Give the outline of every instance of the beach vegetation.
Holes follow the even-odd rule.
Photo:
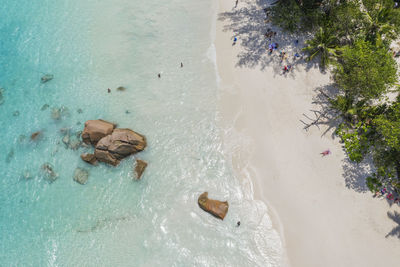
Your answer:
[[[363,13],[365,20],[365,25],[363,29],[365,33],[366,39],[373,43],[379,44],[383,41],[389,42],[392,40],[396,39],[400,32],[400,10],[395,8],[394,7],[394,0],[362,0],[362,7]]]
[[[307,31],[312,33],[312,38],[306,41],[303,51],[308,54],[308,60],[319,58],[320,66],[324,68],[330,66],[338,92],[329,98],[330,108],[339,115],[332,117],[341,119],[336,129],[335,133],[341,140],[350,160],[359,163],[367,158],[372,160],[370,176],[366,178],[366,185],[372,191],[377,191],[385,187],[400,194],[400,92],[398,84],[397,66],[390,48],[391,43],[400,36],[400,9],[395,7],[394,0],[334,0],[314,1],[280,0],[272,9],[272,21],[284,29],[291,31]],[[288,18],[294,14],[294,21]]]
[[[352,45],[347,45],[341,48],[341,53],[334,70],[334,79],[340,89],[349,100],[353,101],[377,99],[383,97],[394,84],[396,80],[396,63],[386,47],[382,46],[377,47],[367,41],[359,40]]]
[[[302,50],[309,54],[306,60],[311,60],[315,57],[319,55],[321,60],[320,61],[322,67],[326,67],[331,60],[333,58],[337,56],[337,38],[330,29],[325,29],[321,27],[316,33],[313,39],[305,41],[306,47]]]
[[[322,0],[279,0],[270,9],[270,14],[272,21],[272,23],[279,26],[285,30],[292,32],[308,30],[312,29],[323,18],[322,13],[321,6]]]

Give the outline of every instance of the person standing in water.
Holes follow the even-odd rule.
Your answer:
[[[161,74],[159,72],[158,74],[158,78],[161,78]]]
[[[181,68],[183,68],[183,63],[181,61]]]

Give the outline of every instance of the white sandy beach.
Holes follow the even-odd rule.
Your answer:
[[[265,1],[239,1],[239,6],[234,10],[235,0],[219,0],[219,16],[216,27],[216,42],[218,71],[221,79],[220,88],[220,109],[223,122],[227,128],[225,140],[228,144],[236,143],[240,144],[234,151],[232,161],[239,177],[249,176],[253,182],[255,198],[263,200],[272,209],[275,227],[280,230],[288,260],[284,265],[297,266],[399,266],[400,242],[398,238],[400,227],[400,218],[392,219],[387,216],[400,211],[399,205],[391,205],[384,198],[373,198],[360,178],[367,173],[361,165],[349,164],[341,146],[330,130],[324,134],[328,126],[312,126],[306,131],[301,120],[308,121],[302,113],[314,118],[313,110],[319,110],[319,106],[313,103],[318,87],[330,84],[329,74],[323,74],[317,67],[306,68],[306,62],[296,65],[294,71],[285,76],[280,70],[284,64],[279,62],[277,50],[273,53],[274,61],[266,60],[267,50],[263,47],[269,42],[262,36],[270,26],[264,23],[262,8],[266,7]],[[292,43],[294,39],[287,39],[278,31],[277,42]],[[332,154],[322,158],[320,152],[330,148]],[[233,47],[232,38],[235,34],[239,40]],[[396,235],[389,235],[390,231]]]

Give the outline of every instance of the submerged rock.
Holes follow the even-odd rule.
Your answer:
[[[49,105],[48,104],[44,104],[41,108],[41,111],[43,111],[47,109],[48,107],[49,109]]]
[[[55,172],[53,167],[50,163],[46,163],[42,165],[42,170],[44,173],[45,178],[51,182],[54,182],[58,177],[58,176]]]
[[[89,120],[85,122],[85,127],[82,133],[82,140],[87,144],[91,144],[96,145],[99,140],[106,136],[111,134],[116,126],[115,124],[102,120]]]
[[[20,112],[18,110],[13,112],[13,116],[16,117],[20,115]]]
[[[61,106],[60,108],[61,116],[68,116],[70,115],[69,110],[66,106]]]
[[[97,160],[94,154],[84,153],[85,154],[81,154],[81,159],[86,162],[90,164],[95,165],[97,164]]]
[[[61,110],[58,108],[52,108],[51,115],[52,119],[55,120],[60,120],[61,118]]]
[[[4,89],[2,88],[0,88],[0,104],[1,106],[4,102],[4,95],[3,97]]]
[[[36,131],[38,132],[34,132],[31,136],[31,138],[30,136],[31,140],[35,141],[36,140],[41,136],[41,131]]]
[[[62,138],[62,142],[66,145],[67,148],[70,142],[70,139],[69,134],[67,134]]]
[[[14,149],[11,149],[9,153],[7,155],[6,159],[6,163],[10,163],[13,158],[15,153],[14,154]]]
[[[41,82],[44,83],[45,83],[53,79],[54,77],[54,75],[50,74],[45,74],[45,75],[41,77]]]
[[[118,165],[120,160],[130,155],[138,152],[143,150],[146,146],[146,140],[144,136],[137,133],[129,129],[122,129],[116,128],[111,135],[104,136],[97,144],[95,150],[95,155],[98,160],[107,163],[114,165]]]
[[[82,133],[82,131],[77,131],[75,134],[76,137],[79,138],[81,137]]]
[[[142,160],[138,159],[136,161],[135,170],[134,168],[134,173],[135,179],[139,180],[141,177],[148,164],[146,164],[148,163]]]
[[[62,128],[59,130],[61,134],[68,134],[70,130],[71,129],[64,127],[66,128]]]
[[[77,113],[79,113],[79,114],[83,113],[83,111],[80,107],[78,110],[77,108]]]
[[[125,87],[121,86],[120,86],[115,90],[120,91],[124,91],[127,89]]]
[[[87,170],[80,168],[76,168],[74,172],[74,175],[73,180],[83,185],[87,183],[89,174]]]
[[[226,215],[228,211],[229,205],[227,201],[222,202],[217,200],[213,200],[208,198],[208,192],[204,192],[199,196],[198,201],[200,208],[218,218],[222,220],[223,220]]]
[[[18,142],[21,143],[22,143],[26,140],[26,136],[24,135],[20,135],[18,138]]]
[[[22,175],[23,178],[27,180],[31,178],[31,175],[29,171],[27,170],[25,170]]]
[[[79,139],[76,135],[71,135],[73,136],[70,136],[69,148],[73,150],[75,150],[79,148],[81,143]]]

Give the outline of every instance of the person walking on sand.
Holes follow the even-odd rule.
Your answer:
[[[330,150],[328,149],[320,153],[322,156],[323,157],[328,155],[331,154]]]

